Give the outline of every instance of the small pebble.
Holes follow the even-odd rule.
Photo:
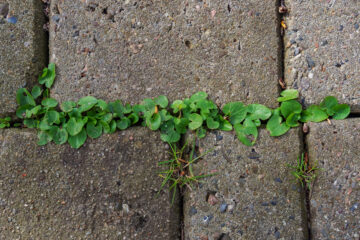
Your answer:
[[[17,18],[13,16],[14,17],[11,17],[7,18],[7,22],[14,24],[18,23],[17,22]]]
[[[340,25],[338,30],[341,31],[342,31],[344,27],[342,26],[344,25]]]
[[[193,206],[192,206],[189,211],[189,215],[192,216],[196,214],[197,214],[197,209]]]
[[[308,55],[307,57],[306,55],[306,60],[309,68],[311,69],[315,67],[315,63],[312,58]]]
[[[349,209],[353,212],[357,209],[359,204],[357,203],[356,203]]]
[[[296,47],[294,51],[294,56],[298,56],[296,55],[300,54],[300,48],[298,47]]]
[[[284,182],[279,178],[275,178],[274,181],[280,183]]]
[[[220,212],[223,213],[226,211],[228,205],[225,203],[224,203],[220,205]]]
[[[210,222],[213,217],[213,215],[207,215],[209,216],[204,216],[203,221],[206,223]]]
[[[273,200],[274,201],[270,201],[271,205],[275,206],[276,204],[277,206],[277,201]]]
[[[295,44],[296,42],[296,41],[292,39],[291,41],[290,39],[290,44]]]
[[[268,202],[264,202],[260,205],[265,206],[269,206],[269,203]]]
[[[216,137],[216,141],[221,141],[223,138],[223,136],[219,134],[217,134]]]
[[[354,24],[354,27],[356,30],[359,29],[359,23],[355,23],[357,24]]]
[[[320,43],[322,45],[320,46],[324,46],[328,44],[328,42],[329,41],[325,40]]]
[[[337,68],[341,67],[341,64],[339,63],[337,63],[336,62],[335,67],[339,67]]]
[[[209,204],[213,206],[219,202],[219,201],[215,196],[214,194],[209,194],[207,201]]]

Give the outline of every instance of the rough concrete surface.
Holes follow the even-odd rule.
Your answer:
[[[203,160],[194,165],[195,174],[207,174],[217,172],[218,174],[203,180],[199,187],[188,193],[185,197],[184,213],[185,217],[185,240],[254,239],[307,239],[307,227],[303,193],[299,184],[295,183],[287,164],[295,165],[301,149],[300,134],[299,129],[293,129],[284,136],[277,138],[270,137],[266,130],[261,129],[257,143],[252,147],[243,146],[231,133],[211,133],[203,140],[199,140],[199,148],[205,151],[214,148]]]
[[[284,18],[288,27],[285,37],[285,77],[288,87],[293,88],[298,88],[306,105],[317,103],[318,104],[324,97],[329,95],[336,96],[340,102],[350,104],[353,112],[360,112],[360,27],[360,1],[356,0],[307,1],[289,0],[285,0],[286,4],[289,9],[289,14]]]
[[[106,135],[97,140],[89,141],[79,150],[70,149],[69,145],[59,146],[51,144],[41,147],[36,145],[37,138],[34,131],[13,129],[0,130],[0,239],[133,239],[155,239],[159,240],[179,238],[179,210],[176,203],[172,208],[170,202],[170,193],[165,190],[156,198],[162,180],[158,177],[157,172],[161,170],[157,165],[158,161],[163,160],[166,156],[166,149],[156,134],[141,128],[135,128],[116,134]]]
[[[18,88],[25,87],[31,88],[33,84],[37,81],[37,77],[45,66],[47,57],[46,36],[43,27],[45,19],[42,9],[42,2],[38,0],[0,0],[0,91],[0,117],[16,111],[16,92]]]
[[[118,1],[114,0],[72,1],[53,0],[51,4],[50,31],[50,60],[57,64],[58,75],[52,92],[54,97],[62,101],[90,95],[108,100],[121,99],[135,104],[146,97],[153,97],[163,94],[169,96],[169,99],[183,98],[201,90],[208,92],[211,98],[221,104],[234,100],[250,103],[258,102],[273,107],[277,106],[278,89],[277,84],[278,78],[279,50],[277,30],[278,23],[276,9],[277,0],[230,1],[199,1],[195,0],[185,1],[181,0],[169,1],[158,0],[154,1],[138,1],[134,0]]]
[[[318,172],[318,178],[315,183],[312,191],[310,200],[311,216],[311,227],[313,239],[342,239],[346,240],[359,239],[360,229],[360,187],[359,183],[360,179],[360,119],[347,119],[339,121],[332,121],[331,126],[326,122],[316,124],[314,123],[310,124],[310,132],[306,139],[309,151],[309,158],[312,164],[318,161],[318,166],[323,169]]]

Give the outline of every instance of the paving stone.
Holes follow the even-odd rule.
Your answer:
[[[286,164],[295,165],[302,147],[299,129],[293,129],[284,136],[277,138],[270,137],[266,130],[260,129],[258,142],[252,147],[243,146],[231,133],[218,133],[210,134],[203,140],[199,141],[198,147],[204,151],[214,148],[205,158],[193,166],[196,175],[201,174],[217,173],[218,174],[204,179],[197,188],[185,195],[184,213],[185,217],[185,239],[198,240],[206,239],[210,240],[229,239],[307,239],[307,228],[304,196],[301,186],[293,181],[291,170]]]
[[[289,9],[289,13],[285,18],[288,28],[285,35],[285,77],[288,87],[299,89],[303,98],[304,103],[307,105],[321,102],[323,98],[329,95],[336,96],[340,102],[350,104],[353,112],[360,112],[360,40],[360,31],[359,27],[360,21],[360,1],[335,0],[323,1],[307,1],[285,0],[286,4]]]
[[[360,119],[348,119],[339,121],[332,121],[331,126],[327,122],[319,123],[311,123],[309,127],[310,131],[306,139],[308,146],[310,162],[315,165],[316,161],[322,170],[318,172],[318,177],[315,183],[312,191],[310,200],[311,218],[311,227],[313,239],[342,239],[346,240],[355,239],[359,239],[360,227],[360,187],[359,183],[360,179],[360,142]]]
[[[165,189],[157,198],[156,196],[162,181],[156,173],[161,170],[156,163],[165,158],[166,150],[158,135],[142,128],[135,128],[120,133],[105,135],[98,139],[86,142],[84,146],[78,150],[71,149],[69,145],[59,146],[52,143],[42,147],[36,145],[37,138],[35,131],[12,129],[0,131],[0,239],[143,239],[179,239],[179,210],[176,204],[170,205],[170,193]]]
[[[277,28],[276,0],[262,1],[201,1],[191,0],[159,1],[111,0],[71,1],[53,0],[51,5],[50,50],[51,61],[57,63],[58,75],[52,93],[59,100],[78,99],[86,95],[90,95],[108,100],[120,99],[133,103],[137,103],[146,97],[153,97],[163,94],[169,96],[169,99],[183,98],[201,90],[208,92],[212,98],[220,104],[233,100],[239,100],[249,103],[259,102],[271,107],[277,107],[279,51]]]
[[[46,34],[43,29],[43,25],[45,21],[44,15],[42,11],[42,2],[38,0],[29,0],[25,1],[21,0],[0,0],[0,41],[1,45],[0,50],[0,117],[12,113],[16,112],[16,92],[18,88],[25,87],[30,88],[37,80],[38,75],[46,64],[47,58]]]

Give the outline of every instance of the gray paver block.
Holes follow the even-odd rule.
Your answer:
[[[323,98],[329,95],[335,96],[343,103],[351,104],[353,112],[360,112],[360,40],[360,30],[359,26],[360,22],[360,2],[343,0],[333,1],[307,1],[285,0],[290,12],[285,18],[288,26],[285,37],[285,77],[288,87],[299,89],[306,105],[320,103]]]
[[[185,195],[184,213],[185,217],[185,231],[186,239],[192,240],[245,239],[307,239],[307,228],[304,198],[302,189],[299,184],[295,183],[289,169],[286,164],[295,165],[301,149],[300,134],[299,129],[293,129],[284,136],[277,138],[270,137],[266,130],[260,129],[258,142],[252,147],[243,146],[231,133],[211,133],[203,140],[199,140],[199,148],[205,151],[214,147],[214,152],[209,153],[203,160],[194,165],[194,171],[198,174],[205,174],[217,172],[218,174],[208,178],[204,178],[199,187]],[[213,199],[207,199],[212,194]]]
[[[339,121],[332,121],[331,126],[326,122],[316,124],[312,122],[309,127],[310,131],[307,137],[307,141],[309,152],[309,160],[313,165],[317,160],[319,167],[324,170],[318,172],[318,178],[315,183],[311,195],[310,203],[311,215],[311,226],[312,234],[314,239],[359,239],[360,229],[360,187],[359,183],[360,179],[360,142],[360,119],[348,119]]]
[[[69,145],[59,146],[52,143],[42,147],[36,145],[37,137],[34,131],[12,129],[0,131],[0,239],[119,239],[179,239],[179,210],[176,204],[170,205],[170,193],[165,189],[157,198],[156,196],[162,181],[156,173],[161,170],[156,163],[165,158],[166,150],[163,144],[155,133],[138,128],[134,128],[117,134],[106,135],[96,140],[89,141],[79,150],[70,149]]]
[[[277,28],[276,0],[238,1],[185,1],[181,0],[169,1],[138,1],[132,0],[120,1],[110,0],[78,1],[67,1],[53,0],[51,5],[50,50],[51,61],[57,63],[58,75],[51,94],[60,101],[91,95],[107,100],[121,99],[128,102],[137,103],[146,97],[154,97],[164,93],[171,100],[183,98],[201,90],[206,91],[219,104],[235,100],[251,103],[258,102],[271,107],[277,107],[279,50]]]
[[[47,57],[46,36],[43,27],[45,20],[42,10],[42,2],[38,0],[12,0],[10,1],[0,0],[0,41],[1,45],[0,50],[0,116],[16,112],[16,92],[18,88],[25,87],[30,88],[37,80],[38,75],[40,74],[43,67],[45,67]],[[8,19],[5,17],[8,13]]]

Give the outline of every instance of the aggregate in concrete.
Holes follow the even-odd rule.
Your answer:
[[[336,96],[341,103],[346,103],[351,105],[352,112],[360,112],[360,40],[360,2],[355,0],[308,1],[286,0],[286,4],[290,12],[285,16],[285,22],[287,26],[285,37],[285,79],[289,88],[296,88],[300,90],[305,105],[320,103],[324,97],[329,95]]]
[[[158,0],[154,1],[145,1],[127,0],[123,1],[109,0],[75,1],[52,0],[51,4],[50,31],[50,61],[57,63],[58,75],[51,95],[61,101],[78,98],[89,95],[108,100],[121,99],[126,102],[137,103],[146,97],[153,97],[163,94],[173,100],[186,97],[200,90],[208,92],[211,98],[219,104],[235,100],[251,103],[258,102],[273,108],[277,106],[276,98],[278,93],[279,38],[277,34],[278,21],[276,10],[277,0],[235,1],[185,1],[181,0],[169,1]]]
[[[46,34],[43,28],[45,22],[45,18],[42,9],[42,2],[38,0],[14,0],[8,1],[4,0],[0,0],[0,90],[0,117],[16,112],[16,92],[19,88],[24,87],[31,88],[33,84],[37,82],[37,78],[41,71],[45,66],[47,57]]]
[[[318,172],[318,177],[314,184],[313,189],[310,195],[311,231],[314,239],[342,239],[346,240],[355,239],[359,239],[360,229],[360,187],[359,183],[360,179],[360,119],[355,118],[338,121],[332,121],[331,126],[327,122],[310,124],[310,132],[306,139],[308,145],[310,162],[319,166],[322,170]]]
[[[167,240],[179,239],[179,211],[177,202],[171,207],[170,193],[165,189],[157,196],[162,180],[157,173],[163,169],[157,167],[158,162],[166,157],[166,150],[163,144],[155,133],[138,128],[134,128],[120,133],[103,136],[96,140],[89,140],[78,150],[71,149],[69,145],[59,146],[52,143],[42,147],[36,145],[37,138],[35,131],[14,129],[0,130],[0,239],[135,239],[146,239]]]
[[[270,137],[266,130],[261,128],[258,141],[253,147],[244,146],[230,133],[218,133],[210,134],[204,139],[198,142],[199,152],[214,149],[194,166],[195,175],[206,174],[217,174],[202,180],[198,187],[195,187],[185,195],[184,209],[185,221],[185,240],[250,239],[307,239],[307,226],[304,194],[300,185],[296,183],[287,164],[295,165],[302,147],[299,129],[293,129],[284,136],[277,138]]]

